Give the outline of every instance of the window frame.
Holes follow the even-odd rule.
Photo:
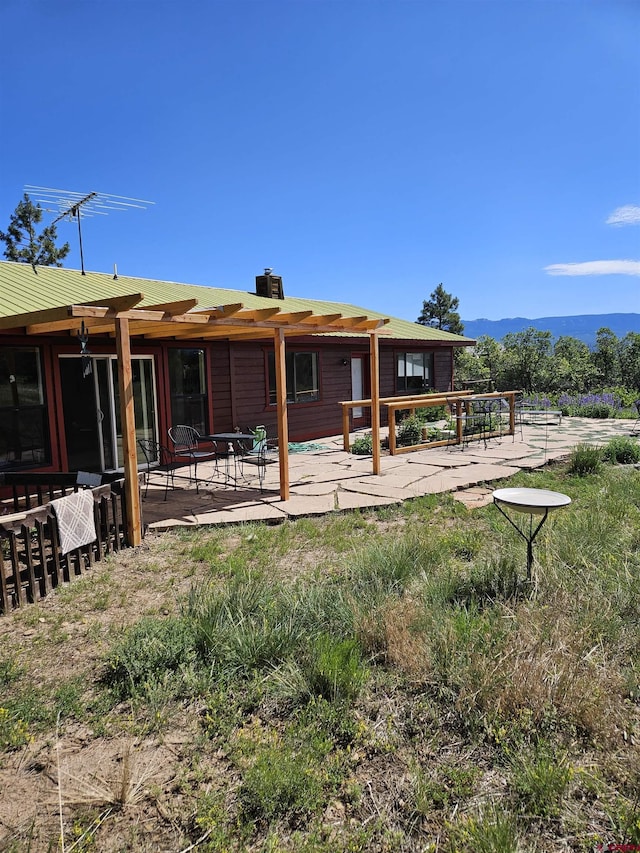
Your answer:
[[[396,393],[404,395],[428,393],[434,389],[434,353],[430,350],[397,350],[394,352],[395,370],[395,381]],[[423,376],[419,387],[407,387],[407,378],[418,378],[419,374],[411,373],[407,373],[407,357],[412,356],[415,360],[418,356],[422,361]],[[401,374],[400,368],[402,362],[405,371]],[[401,387],[401,380],[404,380],[404,387]]]
[[[285,352],[286,366],[285,370],[287,387],[286,392],[286,399],[287,405],[300,406],[319,404],[322,400],[321,375],[321,354],[319,350],[299,349],[289,349]],[[312,371],[315,375],[314,380],[315,388],[310,391],[316,395],[312,400],[307,396],[301,399],[304,395],[309,395],[309,388],[298,391],[295,387],[291,393],[289,386],[291,374],[296,382],[296,359],[300,356],[312,356]],[[275,377],[275,349],[265,349],[266,402],[267,408],[274,409],[277,405],[276,395],[277,391]]]

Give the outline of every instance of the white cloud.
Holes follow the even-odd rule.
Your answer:
[[[640,276],[640,261],[634,260],[602,260],[600,261],[594,261],[578,263],[552,264],[543,269],[550,275],[579,276],[620,274],[625,275]]]
[[[620,226],[627,225],[640,224],[640,206],[630,205],[626,205],[616,209],[606,220],[606,224]]]

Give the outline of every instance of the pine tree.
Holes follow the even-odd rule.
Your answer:
[[[57,233],[54,225],[47,226],[40,234],[36,234],[36,226],[42,221],[42,210],[39,204],[34,205],[26,192],[23,199],[18,204],[10,219],[10,223],[6,232],[0,231],[0,240],[5,243],[4,257],[11,261],[43,266],[62,266],[62,261],[71,249],[68,242],[60,247],[56,246]]]
[[[432,293],[428,301],[424,301],[422,311],[416,322],[420,324],[437,328],[459,335],[463,334],[464,328],[457,309],[459,305],[459,299],[446,292],[441,282]]]

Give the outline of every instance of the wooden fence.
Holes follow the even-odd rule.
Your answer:
[[[126,539],[126,505],[123,479],[117,479],[91,489],[94,501],[94,518],[97,537],[95,541],[62,555],[57,521],[50,501],[78,490],[76,473],[38,473],[28,474],[0,473],[0,486],[13,495],[0,505],[5,514],[0,516],[0,614],[43,598],[54,588],[62,583],[71,581],[108,555],[128,546]]]

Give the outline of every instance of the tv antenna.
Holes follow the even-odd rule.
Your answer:
[[[48,206],[44,210],[58,214],[51,224],[54,225],[61,220],[72,221],[77,219],[81,268],[82,275],[85,275],[81,223],[81,218],[99,215],[107,216],[109,211],[124,210],[133,208],[144,209],[155,202],[97,192],[84,193],[30,185],[25,185],[25,191],[31,191],[41,196],[34,201]]]

